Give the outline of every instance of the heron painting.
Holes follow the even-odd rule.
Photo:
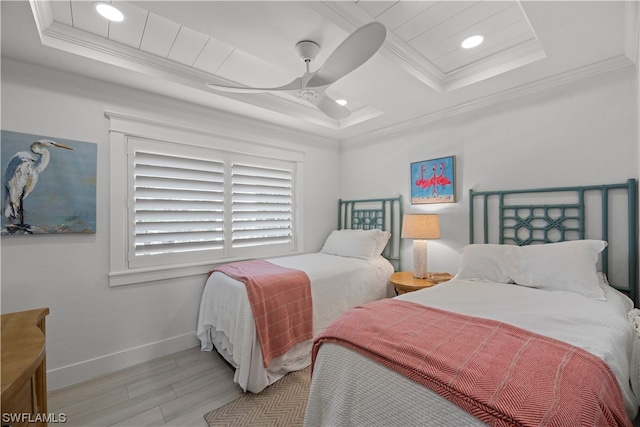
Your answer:
[[[96,161],[97,145],[89,143],[2,130],[2,142],[3,197],[2,204],[2,235],[13,235],[65,233],[95,233],[96,177]]]

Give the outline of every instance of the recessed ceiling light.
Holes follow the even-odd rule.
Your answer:
[[[102,2],[98,2],[93,5],[98,13],[105,18],[111,21],[120,22],[124,20],[124,16],[121,11],[116,8],[110,4]]]
[[[461,47],[467,49],[469,49],[475,47],[479,45],[483,42],[484,38],[482,35],[475,35],[467,38],[461,43]]]
[[[342,106],[345,106],[347,103],[347,101],[343,99],[340,99],[335,101],[336,103]]]

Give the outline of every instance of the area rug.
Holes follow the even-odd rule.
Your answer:
[[[258,394],[247,393],[235,400],[217,409],[205,414],[204,418],[210,427],[231,426],[235,427],[244,426],[269,427],[284,426],[289,427],[302,426],[309,391],[310,379],[310,367],[303,370],[290,373]]]

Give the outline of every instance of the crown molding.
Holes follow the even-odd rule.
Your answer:
[[[296,145],[281,143],[295,149],[299,149],[299,144],[317,147],[338,147],[338,142],[334,139],[312,134],[306,132],[210,107],[166,96],[105,82],[87,77],[8,59],[2,59],[2,79],[13,79],[42,82],[48,87],[58,86],[67,93],[70,87],[88,97],[94,97],[98,94],[107,98],[111,97],[123,101],[124,105],[135,103],[142,105],[149,105],[164,109],[183,112],[193,116],[194,121],[183,125],[197,128],[204,122],[209,122],[216,127],[218,133],[224,133],[223,128],[228,129],[227,133],[238,136],[234,132],[238,130],[245,132],[249,129],[263,140],[279,142],[288,141],[295,141]],[[134,111],[139,109],[133,104]]]
[[[433,89],[441,93],[445,91],[447,75],[420,54],[412,47],[403,41],[393,33],[388,33],[386,41],[380,51],[384,56],[416,78]]]
[[[29,0],[30,6],[35,19],[35,23],[42,43],[45,43],[42,39],[42,35],[45,30],[53,23],[53,12],[51,6],[48,1],[43,1]]]
[[[546,54],[537,39],[531,39],[517,46],[506,50],[500,54],[490,56],[482,60],[446,74],[444,85],[444,92],[448,92],[471,84],[476,83],[545,58]]]
[[[369,144],[386,139],[393,135],[426,125],[433,122],[468,112],[502,103],[537,92],[547,90],[562,85],[620,69],[633,65],[626,55],[619,55],[614,57],[542,79],[499,92],[467,102],[443,109],[409,120],[352,138],[345,139],[340,141],[342,147],[353,147],[364,144]]]
[[[640,61],[639,54],[640,56],[640,1],[636,0],[627,0],[625,3],[625,54],[632,62],[638,65]]]
[[[342,129],[376,118],[386,113],[369,106],[367,106],[358,109],[352,112],[351,116],[341,121],[340,122],[340,129]]]

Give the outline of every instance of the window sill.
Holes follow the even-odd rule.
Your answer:
[[[239,258],[227,258],[225,259],[220,259],[215,262],[199,263],[168,266],[133,269],[126,271],[114,271],[109,273],[109,286],[113,287],[160,281],[163,280],[181,278],[192,276],[207,275],[216,265],[243,260]],[[268,258],[272,258],[302,254],[304,252],[288,252],[286,253],[269,255]]]

